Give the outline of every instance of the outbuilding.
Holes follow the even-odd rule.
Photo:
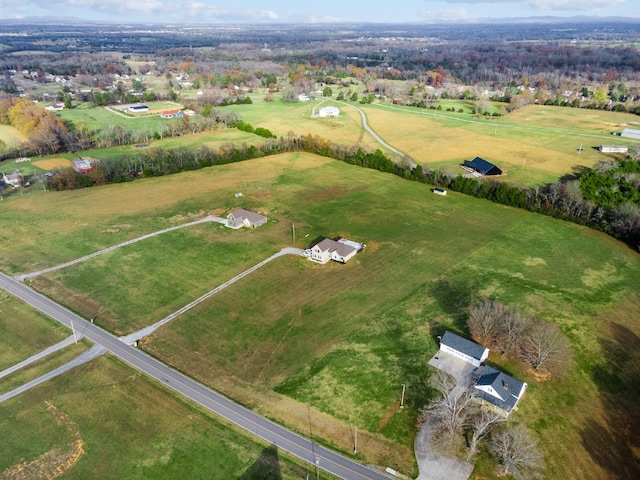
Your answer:
[[[637,139],[640,140],[640,130],[636,129],[626,128],[620,133],[620,136],[624,137]]]
[[[493,176],[502,175],[503,171],[495,165],[479,157],[475,157],[472,161],[464,161],[463,166],[468,170],[474,171],[483,176]]]
[[[599,150],[600,152],[605,153],[627,153],[628,151],[628,147],[626,146],[614,145],[600,145]]]
[[[332,106],[327,106],[322,108],[321,108],[318,113],[319,118],[320,117],[329,117],[327,116],[335,117],[339,116],[340,111],[338,107]]]
[[[478,367],[488,358],[489,352],[490,350],[474,342],[464,338],[451,332],[447,331],[442,337],[440,341],[440,351],[447,353],[466,362]]]

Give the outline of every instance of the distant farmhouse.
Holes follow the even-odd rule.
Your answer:
[[[162,112],[161,114],[161,118],[167,119],[172,118],[177,118],[181,117],[186,114],[185,113],[185,112],[179,109],[176,109],[172,110],[167,110]]]
[[[527,384],[505,373],[483,364],[489,356],[489,349],[448,331],[440,339],[440,350],[436,358],[443,353],[448,354],[475,367],[473,371],[475,380],[472,393],[476,400],[500,414],[506,417],[513,411],[525,392]]]
[[[628,147],[626,146],[614,145],[600,145],[599,150],[600,152],[605,153],[627,153],[628,151]]]
[[[321,108],[318,113],[319,118],[320,117],[326,117],[330,116],[335,117],[339,116],[340,111],[338,107],[332,106],[327,106],[322,108]]]
[[[640,140],[640,130],[636,129],[626,128],[620,133],[620,136],[630,138],[636,139]]]
[[[227,217],[227,225],[232,228],[240,228],[242,227],[257,228],[267,222],[267,217],[260,214],[243,209],[238,209],[231,212]]]
[[[14,172],[8,175],[4,173],[2,174],[4,183],[7,185],[11,185],[14,188],[18,188],[23,185],[24,181],[23,174],[19,170],[15,170]]]
[[[325,238],[311,248],[310,260],[319,263],[324,264],[331,260],[333,260],[341,263],[345,263],[356,255],[364,246],[364,245],[344,239],[336,240]]]
[[[91,171],[93,167],[93,159],[83,158],[78,158],[72,162],[72,166],[75,171],[79,173],[86,173]]]
[[[502,175],[503,171],[495,165],[479,157],[475,157],[472,161],[464,161],[462,166],[465,170],[476,173],[481,176],[495,176]]]

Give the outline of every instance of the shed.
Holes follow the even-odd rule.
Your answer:
[[[628,147],[626,146],[614,145],[600,145],[599,150],[600,152],[605,153],[627,153],[628,151]]]
[[[92,170],[92,163],[89,159],[83,158],[78,158],[72,162],[72,166],[75,171],[79,173],[86,173]]]
[[[463,166],[473,170],[484,176],[494,176],[503,174],[502,170],[495,165],[479,157],[475,157],[472,161],[464,161]]]
[[[440,340],[440,351],[453,355],[453,356],[473,365],[478,368],[488,357],[489,351],[490,350],[472,341],[466,339],[451,332],[447,331]]]

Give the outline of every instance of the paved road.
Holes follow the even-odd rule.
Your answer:
[[[209,215],[202,219],[168,228],[150,233],[106,248],[65,263],[61,264],[41,270],[22,275],[19,275],[14,278],[23,281],[28,278],[37,276],[73,265],[115,250],[120,248],[161,234],[199,224],[210,222],[215,222],[225,224],[227,223],[226,219]]]
[[[141,371],[173,390],[281,449],[286,451],[340,478],[357,480],[361,479],[388,480],[388,476],[374,471],[310,441],[260,416],[165,365],[89,322],[18,281],[0,272],[0,287],[57,321],[69,327],[72,322],[78,332],[96,344],[136,369]]]
[[[51,354],[72,344],[73,343],[82,339],[82,335],[76,335],[76,338],[72,335],[57,344],[51,346],[40,352],[35,354],[28,358],[0,372],[0,378],[7,376],[24,367]]]

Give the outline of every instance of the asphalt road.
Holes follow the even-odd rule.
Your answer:
[[[167,366],[75,314],[16,280],[0,272],[0,287],[57,321],[71,328],[72,323],[77,332],[125,362],[173,390],[268,442],[338,477],[346,479],[361,479],[388,480],[388,476],[379,473],[310,441],[254,413]]]

